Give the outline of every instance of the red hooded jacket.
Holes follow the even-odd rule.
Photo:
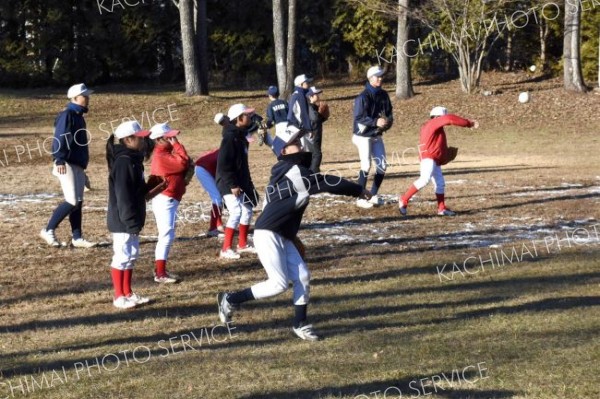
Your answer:
[[[209,172],[214,178],[216,176],[216,172],[219,149],[217,148],[204,153],[199,157],[195,163],[195,165],[203,168]]]
[[[175,199],[180,202],[186,190],[185,178],[190,159],[185,149],[181,143],[177,142],[173,144],[161,145],[156,145],[153,152],[150,174],[161,176],[167,180],[168,184],[167,188],[160,193]]]

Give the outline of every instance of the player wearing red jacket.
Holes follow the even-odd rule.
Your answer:
[[[159,283],[174,283],[178,281],[178,277],[167,272],[166,265],[170,248],[175,238],[176,216],[178,207],[186,188],[185,176],[190,163],[190,159],[185,149],[176,137],[181,131],[172,129],[167,123],[156,124],[150,129],[151,133],[150,138],[154,140],[156,144],[153,152],[151,166],[151,174],[164,177],[169,185],[151,201],[152,209],[156,220],[158,232],[158,240],[155,251],[155,273],[154,280]]]
[[[420,176],[407,191],[403,196],[399,197],[399,208],[400,212],[403,216],[407,216],[407,206],[410,199],[421,189],[427,185],[429,181],[433,180],[435,188],[436,197],[438,205],[438,215],[443,216],[453,216],[456,214],[445,206],[445,183],[441,168],[441,166],[449,162],[448,157],[448,148],[444,126],[454,125],[455,126],[478,128],[478,122],[465,119],[453,114],[449,114],[446,108],[437,106],[432,109],[430,113],[430,120],[421,127],[419,146],[420,168]]]

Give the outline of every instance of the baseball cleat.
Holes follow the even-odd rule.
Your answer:
[[[407,205],[402,198],[399,198],[399,211],[402,216],[406,217],[407,215]]]
[[[179,281],[179,277],[177,275],[167,272],[164,275],[160,276],[156,275],[156,272],[154,276],[154,281],[158,283],[168,284],[171,283],[176,283]]]
[[[449,209],[445,208],[446,209],[440,210],[439,209],[437,214],[440,216],[455,216],[456,214],[457,213]]]
[[[60,247],[61,245],[56,239],[54,232],[54,230],[50,230],[42,229],[40,232],[40,237],[49,245],[55,247]]]
[[[145,304],[150,302],[150,299],[147,297],[142,297],[135,293],[133,293],[126,297],[126,299],[131,302],[132,302],[136,305],[138,305]]]
[[[229,247],[226,251],[221,250],[219,256],[222,259],[240,259],[240,255],[234,251],[230,248]]]
[[[124,296],[121,296],[113,300],[113,304],[116,308],[121,309],[127,309],[132,308],[136,306],[136,303],[130,300]]]
[[[238,246],[237,248],[237,252],[238,254],[243,253],[257,253],[255,247],[251,245],[247,245],[244,247],[243,248]]]
[[[385,203],[384,202],[383,198],[382,198],[377,195],[373,195],[369,201],[369,202],[375,206],[381,206]]]
[[[97,243],[88,241],[82,238],[78,238],[80,239],[72,239],[71,244],[73,247],[78,248],[90,248],[94,247],[98,244]]]
[[[356,202],[356,205],[361,208],[368,209],[373,208],[374,205],[368,200],[359,198]]]
[[[227,299],[228,293],[220,292],[217,296],[218,307],[218,311],[219,317],[222,323],[226,323],[231,322],[231,317],[235,308],[236,307],[229,303]]]
[[[304,325],[297,328],[293,328],[293,333],[294,331],[295,335],[304,340],[312,341],[316,341],[320,340],[320,337],[314,332],[312,324],[306,324],[308,325]]]

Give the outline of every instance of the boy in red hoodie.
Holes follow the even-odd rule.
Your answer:
[[[185,176],[189,166],[190,159],[185,149],[176,137],[181,131],[172,129],[167,123],[161,123],[153,126],[150,130],[150,138],[155,140],[155,147],[153,151],[151,166],[151,174],[162,177],[167,181],[168,185],[162,192],[152,199],[151,203],[153,212],[156,220],[158,232],[158,240],[155,251],[155,273],[154,280],[159,283],[174,283],[178,281],[178,277],[167,272],[166,267],[169,251],[175,237],[176,217],[178,207],[186,188]]]
[[[409,201],[417,192],[428,184],[430,180],[434,181],[435,190],[438,206],[438,210],[437,214],[441,216],[454,216],[456,213],[447,208],[445,204],[445,181],[442,173],[441,166],[448,163],[448,149],[444,126],[450,125],[473,128],[478,128],[479,122],[465,119],[453,114],[449,114],[445,107],[435,106],[430,113],[430,120],[425,123],[421,128],[419,144],[420,172],[420,176],[407,191],[403,196],[399,197],[399,210],[402,216],[407,216],[407,206]]]

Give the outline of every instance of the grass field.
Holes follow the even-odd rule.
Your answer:
[[[182,97],[180,87],[141,90],[133,87],[99,87],[93,96],[87,118],[92,161],[88,170],[94,189],[85,198],[84,235],[104,245],[90,250],[47,248],[37,236],[61,197],[59,183],[50,173],[51,157],[44,151],[55,115],[66,103],[62,91],[0,91],[0,209],[3,272],[0,276],[0,399],[7,398],[287,398],[450,398],[600,398],[597,376],[600,369],[600,140],[599,97],[594,91],[584,96],[566,95],[557,80],[541,80],[521,74],[492,74],[483,76],[483,87],[500,93],[491,97],[461,95],[457,82],[416,85],[417,97],[405,102],[394,102],[396,125],[386,135],[386,146],[391,165],[381,190],[387,204],[371,211],[357,208],[351,198],[320,195],[312,199],[299,235],[307,245],[312,281],[309,316],[325,340],[313,344],[296,339],[291,332],[291,293],[245,305],[228,327],[220,324],[216,312],[216,292],[243,288],[266,277],[255,256],[245,256],[234,264],[218,261],[219,240],[200,236],[206,231],[209,199],[195,180],[182,200],[177,240],[171,252],[170,269],[183,277],[181,284],[166,286],[152,282],[155,224],[150,210],[133,281],[135,290],[154,299],[152,303],[128,312],[113,309],[109,265],[112,252],[106,227],[107,177],[103,148],[110,124],[132,115],[160,122],[168,119],[184,132],[180,138],[192,156],[218,146],[221,137],[211,116],[240,100],[263,111],[268,103],[261,90],[244,92],[216,91],[208,98]],[[435,203],[431,185],[411,201],[409,219],[399,219],[396,197],[419,175],[416,154],[419,127],[433,105],[446,105],[452,112],[481,121],[480,130],[447,128],[449,144],[460,147],[458,159],[445,168],[448,205],[460,214],[453,218],[434,217]],[[353,179],[358,171],[358,155],[350,140],[352,99],[360,90],[360,84],[339,83],[324,85],[333,115],[324,128],[324,170]],[[264,191],[274,159],[265,147],[250,146],[250,165],[257,188]],[[522,90],[531,90],[532,102],[520,105],[515,99]],[[60,240],[68,241],[67,221],[57,231]]]

